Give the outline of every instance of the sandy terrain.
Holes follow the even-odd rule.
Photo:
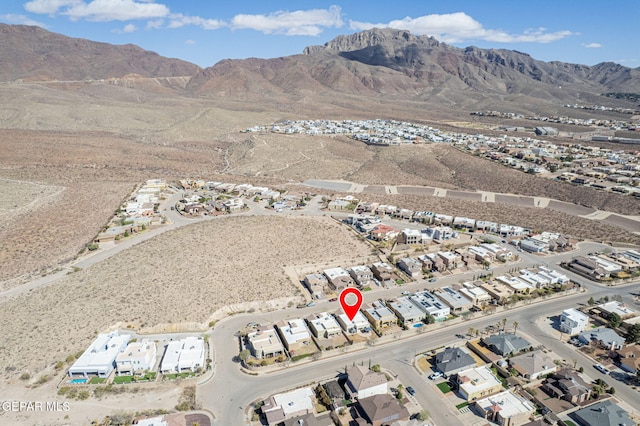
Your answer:
[[[216,310],[238,310],[241,303],[246,309],[264,307],[264,302],[271,299],[294,300],[299,290],[283,269],[288,266],[340,261],[346,266],[354,259],[370,255],[371,249],[346,228],[326,217],[240,217],[228,216],[175,230],[136,246],[135,252],[123,252],[104,262],[70,275],[52,286],[40,289],[14,299],[0,310],[0,322],[9,325],[3,332],[3,349],[0,353],[0,364],[12,368],[2,372],[14,381],[23,371],[29,371],[35,380],[45,368],[85,348],[97,334],[115,326],[149,327],[166,323],[165,329],[172,330],[172,323],[197,323],[205,327]]]

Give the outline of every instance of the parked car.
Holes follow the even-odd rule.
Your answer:
[[[329,302],[335,302],[339,299],[335,298],[331,298],[330,300],[329,298]]]
[[[601,364],[597,363],[599,364],[594,364],[594,368],[595,368],[599,371],[604,374],[609,374],[609,370]]]
[[[430,282],[436,282],[436,278],[431,278],[427,281]]]
[[[441,377],[443,377],[443,374],[440,372],[436,372],[427,377],[431,380],[435,380]]]
[[[406,387],[407,392],[411,395],[414,396],[416,393],[414,389],[410,386]]]
[[[402,295],[407,295],[411,294],[410,292],[405,290],[405,291],[402,292]]]
[[[307,307],[311,307],[315,306],[315,302],[311,301],[313,302],[309,302],[306,306]]]

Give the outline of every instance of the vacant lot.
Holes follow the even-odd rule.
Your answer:
[[[0,320],[3,326],[3,349],[0,353],[0,365],[16,367],[14,375],[26,370],[39,370],[85,348],[97,334],[115,326],[151,327],[166,323],[165,329],[172,329],[171,324],[189,323],[195,326],[206,326],[214,312],[265,307],[266,301],[279,300],[282,305],[297,298],[298,288],[284,271],[286,266],[298,266],[315,263],[343,261],[346,267],[355,259],[370,255],[371,249],[346,228],[326,217],[238,217],[228,216],[168,232],[141,244],[133,251],[124,252],[90,268],[72,274],[52,286],[40,289],[12,300],[0,309]]]

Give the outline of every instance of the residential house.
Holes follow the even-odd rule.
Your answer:
[[[343,268],[338,267],[324,270],[323,273],[327,277],[332,289],[340,291],[347,287],[354,287],[355,283],[351,277],[348,271]]]
[[[473,256],[474,260],[480,263],[487,262],[491,262],[495,260],[494,254],[485,248],[480,246],[472,246],[468,248],[468,252]]]
[[[505,261],[510,259],[513,257],[513,253],[508,249],[498,244],[494,243],[483,243],[479,246],[486,250],[493,255],[496,259]]]
[[[451,376],[460,372],[460,371],[475,367],[476,363],[475,359],[464,349],[459,347],[448,347],[443,351],[436,353],[434,368],[447,376]]]
[[[609,348],[613,350],[621,348],[625,341],[625,339],[617,334],[614,330],[604,327],[600,327],[593,329],[582,332],[578,336],[578,340],[585,344],[591,344],[592,340],[598,343],[604,348]]]
[[[157,358],[157,349],[154,341],[147,339],[140,340],[142,341],[129,343],[124,352],[118,354],[116,358],[116,368],[117,374],[125,374],[129,375],[140,374],[154,369]]]
[[[635,421],[629,416],[629,413],[614,403],[610,400],[605,400],[574,412],[571,416],[582,426],[609,426],[636,425]]]
[[[606,303],[595,306],[600,312],[605,319],[609,319],[614,313],[620,316],[621,319],[627,319],[632,317],[636,315],[636,311],[630,308],[623,303],[616,301],[611,301]]]
[[[296,416],[285,420],[278,426],[330,426],[334,426],[334,423],[329,413],[325,413],[321,415],[315,416],[313,413],[303,414],[304,415]]]
[[[488,366],[482,366],[459,371],[456,377],[456,381],[459,391],[463,398],[469,402],[474,401],[498,392],[502,390],[502,383],[492,372]]]
[[[266,418],[268,425],[277,425],[286,420],[295,417],[307,414],[313,413],[315,400],[313,390],[309,387],[307,387],[288,392],[274,395],[263,401],[261,409]]]
[[[344,332],[348,334],[365,333],[370,332],[371,325],[365,316],[361,311],[358,311],[352,320],[348,318],[348,316],[340,310],[335,313],[337,320]]]
[[[328,281],[324,275],[320,274],[310,274],[305,276],[304,283],[309,290],[314,299],[319,299],[324,295],[325,291],[329,290]]]
[[[356,366],[347,367],[346,373],[348,377],[345,388],[348,394],[353,398],[361,399],[373,396],[387,393],[388,389],[386,376],[382,373],[375,372],[364,366],[354,365]]]
[[[262,326],[247,334],[247,338],[248,346],[252,355],[258,359],[271,358],[285,355],[285,349],[275,329],[271,326]]]
[[[373,273],[369,267],[364,265],[360,265],[347,268],[347,270],[354,281],[359,288],[363,288],[368,287],[374,284],[374,277]]]
[[[455,217],[452,224],[453,227],[459,229],[465,229],[469,231],[473,230],[475,226],[475,219],[463,217]]]
[[[391,240],[399,235],[399,232],[394,228],[390,226],[383,224],[377,224],[369,233],[372,240],[379,241],[387,241]]]
[[[232,212],[236,212],[242,210],[245,206],[245,205],[244,201],[240,198],[231,198],[223,203],[224,206],[227,212],[231,213]]]
[[[493,281],[481,284],[481,288],[485,290],[488,294],[500,304],[504,304],[514,293],[513,289],[503,284]]]
[[[510,356],[516,354],[525,350],[529,350],[532,346],[530,342],[521,337],[514,334],[506,333],[502,333],[489,336],[482,339],[482,342],[493,352],[504,357]]]
[[[365,419],[368,425],[379,426],[394,424],[398,422],[409,420],[410,414],[407,408],[391,395],[387,394],[380,394],[364,398],[358,400],[358,411],[364,420]]]
[[[161,364],[160,369],[163,374],[172,373],[177,373],[185,371],[195,372],[196,370],[205,366],[205,343],[202,337],[189,336],[181,340],[175,341],[170,341],[167,346]]]
[[[428,291],[421,291],[423,292],[418,292],[409,297],[412,302],[413,303],[426,314],[432,316],[437,321],[444,321],[450,313],[450,308],[432,293]]]
[[[468,311],[473,307],[473,303],[457,291],[451,287],[446,286],[439,289],[434,290],[434,294],[447,305],[449,306],[450,312],[454,314],[459,314]]]
[[[95,375],[102,378],[108,377],[114,369],[116,365],[115,361],[118,354],[124,351],[126,348],[131,336],[127,334],[121,335],[116,331],[108,334],[100,334],[83,354],[79,357],[69,369],[68,375],[72,377],[76,375],[81,375],[85,377],[91,375]]]
[[[335,318],[326,312],[315,314],[313,314],[306,319],[314,336],[318,338],[330,338],[341,334],[341,328]]]
[[[422,244],[422,234],[419,230],[409,229],[403,229],[398,237],[398,242],[404,244],[411,245]]]
[[[436,253],[442,259],[445,266],[448,270],[456,269],[458,265],[462,261],[461,256],[457,254],[449,251],[440,251]]]
[[[640,370],[640,345],[634,344],[617,350],[618,360],[621,369],[631,374],[636,375]]]
[[[465,297],[471,301],[474,306],[479,307],[483,307],[492,301],[492,297],[481,287],[477,286],[473,283],[469,282],[463,282],[462,286],[456,285],[452,286],[455,288]]]
[[[372,264],[372,271],[375,278],[382,282],[386,282],[392,280],[393,269],[390,265],[384,262],[377,262]]]
[[[514,294],[529,294],[530,291],[534,289],[534,286],[521,279],[517,277],[514,277],[510,275],[503,275],[496,277],[496,280],[504,284],[513,290]]]
[[[425,313],[421,310],[406,297],[401,297],[387,302],[387,307],[396,314],[396,315],[405,326],[408,326],[412,324],[421,322],[425,317]]]
[[[371,324],[378,330],[380,330],[391,326],[392,325],[397,324],[397,318],[389,308],[384,305],[381,301],[375,301],[368,305],[365,305],[364,312],[365,315]]]
[[[530,380],[535,380],[543,376],[554,373],[557,369],[554,359],[540,350],[535,350],[535,351],[524,353],[509,359],[509,366],[514,369],[524,378]]]
[[[422,273],[422,265],[417,259],[406,257],[399,260],[398,265],[399,269],[403,270],[410,278],[415,279],[422,278],[423,274]]]
[[[548,251],[548,243],[536,239],[530,238],[525,238],[520,241],[519,245],[521,249],[527,252],[532,253],[540,253]]]
[[[583,332],[588,324],[589,317],[583,313],[573,308],[565,309],[560,316],[559,323],[560,330],[564,333],[570,335],[574,335]]]
[[[579,375],[576,371],[568,368],[562,368],[551,378],[546,380],[542,387],[549,394],[554,397],[569,401],[574,404],[578,404],[587,401],[591,398],[592,390],[591,385],[587,384]]]
[[[536,407],[530,402],[510,391],[504,391],[477,401],[476,400],[475,405],[482,417],[492,422],[501,426],[521,426],[529,423]]]
[[[586,277],[598,280],[607,278],[611,275],[607,272],[592,259],[584,256],[576,256],[568,265],[570,269]]]
[[[287,320],[283,320],[277,323],[277,328],[283,343],[289,352],[291,354],[303,348],[312,344],[311,337],[309,330],[302,319],[291,319]]]
[[[486,221],[476,221],[476,230],[481,231],[496,233],[498,232],[498,224],[494,222]]]

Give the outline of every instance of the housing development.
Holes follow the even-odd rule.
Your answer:
[[[173,183],[152,179],[140,186],[103,231],[96,237],[90,250],[103,252],[178,220],[208,220],[255,211],[271,215],[324,214],[352,231],[377,254],[367,263],[348,263],[302,270],[296,278],[306,302],[283,312],[238,318],[233,339],[237,339],[236,374],[268,378],[270,373],[292,368],[310,372],[312,379],[291,382],[289,390],[266,394],[247,405],[243,421],[254,424],[394,424],[444,424],[436,418],[452,413],[462,422],[486,421],[515,426],[558,422],[600,425],[602,416],[590,416],[594,408],[610,414],[613,422],[631,418],[634,412],[633,384],[637,379],[636,351],[640,316],[618,293],[593,299],[600,286],[618,286],[640,275],[640,254],[633,249],[612,250],[606,245],[583,242],[549,229],[536,232],[516,224],[502,224],[370,202],[350,195],[331,199],[311,192],[291,192],[244,184],[189,180]],[[213,332],[145,335],[122,330],[101,333],[68,369],[58,386],[62,394],[76,395],[78,387],[105,385],[153,387],[176,380],[192,380],[201,388],[224,372],[217,368],[222,347],[214,325]],[[351,320],[336,302],[341,291],[352,286],[363,291],[366,301]],[[413,348],[401,369],[382,355],[404,341]],[[322,368],[313,376],[314,364],[325,360],[334,363],[347,362],[335,375]],[[548,305],[554,308],[544,317],[534,313]],[[532,323],[542,328],[531,334]]]

